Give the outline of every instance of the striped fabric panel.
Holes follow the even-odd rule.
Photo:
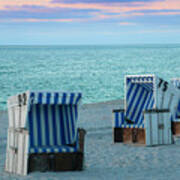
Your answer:
[[[124,124],[119,127],[121,128],[137,128],[144,129],[145,128],[144,124]]]
[[[176,112],[175,118],[177,118],[177,120],[180,116],[180,101],[179,101]]]
[[[120,127],[121,125],[126,123],[124,117],[124,112],[114,112],[114,127]]]
[[[140,85],[144,87],[147,91],[153,91],[153,83],[139,83]]]
[[[180,78],[175,78],[171,80],[171,81],[176,88],[180,89]]]
[[[153,93],[152,89],[148,91],[142,84],[138,83],[131,83],[131,81],[126,81],[128,82],[126,88],[126,117],[130,120],[134,122],[136,124],[142,123],[143,119],[143,111],[149,109],[151,109],[154,105],[154,100]],[[153,86],[152,82],[151,84],[151,88]]]
[[[29,150],[29,152],[30,154],[35,153],[69,153],[76,152],[79,150],[75,147],[65,146],[52,146],[54,147],[49,146],[47,147],[31,147]]]
[[[31,92],[30,95],[30,104],[55,104],[70,105],[68,104],[74,105],[79,103],[81,99],[82,95],[81,93],[66,93],[52,92],[54,93],[50,92]]]
[[[131,77],[127,77],[127,81],[131,81],[133,83],[153,83],[153,76],[133,76]]]
[[[133,83],[140,84],[146,89],[149,91],[153,91],[153,77],[151,76],[143,76],[145,77],[141,76],[137,77],[139,76],[132,77],[134,76],[130,77],[127,77],[126,82],[126,84]]]
[[[30,136],[30,147],[52,146],[57,146],[62,145],[73,144],[75,141],[76,134],[77,130],[76,127],[76,123],[78,116],[77,105],[50,105],[34,104],[33,106],[32,104],[28,115],[28,125]]]
[[[126,122],[124,117],[125,113],[123,112],[114,112],[114,128],[144,128],[144,122],[141,122],[141,125],[140,123],[136,124],[129,124]]]
[[[171,80],[171,81],[176,88],[180,90],[180,78],[175,78]],[[180,101],[179,101],[176,114],[176,118],[180,117]],[[177,121],[178,121],[178,120],[177,119]]]

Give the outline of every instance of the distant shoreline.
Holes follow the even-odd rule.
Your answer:
[[[110,104],[118,105],[122,105],[123,104],[123,100],[122,99],[118,99],[116,100],[105,101],[94,103],[90,103],[82,104],[82,107],[96,106],[103,105],[112,105]],[[1,117],[1,116],[7,113],[8,109],[6,109],[2,110],[4,109],[0,110],[0,119]]]
[[[75,46],[73,47],[78,46],[80,47],[87,46],[85,47],[90,46],[117,46],[121,47],[126,46],[132,47],[137,46],[135,47],[140,46],[168,46],[166,45],[170,46],[179,45],[180,47],[180,43],[162,43],[164,44],[158,43],[133,43],[135,44],[131,43],[133,44],[49,44],[45,45],[37,44],[5,44],[7,45],[0,44],[0,47],[22,47],[20,48],[25,47],[70,47]]]

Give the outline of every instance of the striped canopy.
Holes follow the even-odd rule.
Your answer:
[[[154,86],[154,76],[152,75],[147,75],[141,76],[134,75],[130,76],[126,76],[125,79],[125,91],[126,95],[125,98],[126,110],[125,115],[128,120],[133,122],[136,124],[140,124],[142,123],[144,118],[143,115],[143,111],[148,109],[152,109],[154,105],[154,94],[153,90]]]
[[[79,103],[81,99],[82,95],[81,93],[67,93],[63,92],[65,93],[55,92],[30,92],[30,103],[33,104],[59,104],[63,105],[68,104],[66,105],[71,104],[71,105],[75,104],[74,105]]]
[[[78,108],[82,98],[82,94],[80,93],[51,92],[38,92],[28,91],[23,93],[12,96],[8,99],[8,108],[10,116],[9,121],[12,128],[19,129],[27,129],[28,133],[28,145],[29,143],[28,152],[31,153],[55,153],[74,152],[78,152],[78,135],[77,128],[78,112]]]
[[[128,85],[131,81],[131,83],[139,84],[145,88],[145,89],[149,91],[153,91],[153,81],[154,77],[152,76],[137,76],[133,77],[135,76],[129,77],[127,75],[127,79],[126,80]]]
[[[80,102],[82,96],[81,93],[64,93],[52,92],[54,93],[48,92],[30,92],[29,97],[29,105],[27,119],[27,127],[29,130],[30,138],[30,142],[29,144],[30,148],[30,152],[36,152],[38,148],[44,152],[50,148],[53,153],[53,149],[60,152],[61,151],[60,146],[63,146],[76,143],[77,129],[76,125],[78,117],[78,105]]]
[[[179,90],[172,85],[172,83],[170,83],[154,75],[131,75],[125,77],[125,94],[126,92],[125,100],[126,110],[125,114],[126,118],[134,123],[142,123],[143,119],[144,119],[143,115],[143,111],[146,110],[154,108],[165,109],[169,109],[171,112],[174,119],[177,109],[177,105],[179,110],[180,108],[180,103],[178,107],[180,96]],[[177,79],[175,84],[177,85]]]

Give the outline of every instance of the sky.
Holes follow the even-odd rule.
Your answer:
[[[152,44],[156,43],[161,44],[176,43],[180,43],[180,0],[0,0],[0,45],[60,45],[103,44]]]

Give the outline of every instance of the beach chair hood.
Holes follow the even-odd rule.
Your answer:
[[[157,108],[162,109],[169,109],[174,116],[178,103],[178,101],[180,94],[176,88],[170,83],[154,75],[129,75],[125,77],[125,115],[126,119],[136,124],[140,123],[141,124],[142,123],[144,118],[142,112],[146,110]]]
[[[78,115],[78,105],[80,104],[82,95],[79,93],[72,93],[50,92],[34,92],[26,91],[28,92],[9,98],[8,102],[8,106],[23,106],[24,108],[23,112],[19,113],[24,117],[19,118],[19,115],[17,114],[18,117],[14,120],[15,119],[10,118],[10,126],[17,128],[22,128],[29,129],[30,136],[30,147],[47,146],[56,146],[63,145],[72,144],[76,141],[76,137],[77,127],[76,127]]]

